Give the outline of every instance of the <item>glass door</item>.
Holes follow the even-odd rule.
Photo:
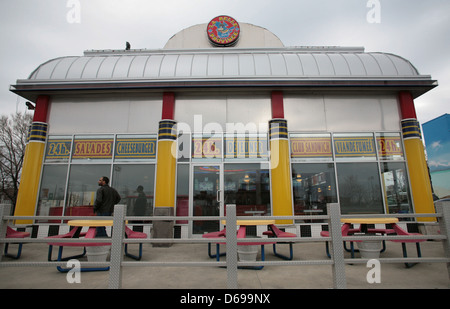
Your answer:
[[[223,179],[222,164],[196,164],[192,166],[192,175],[193,179],[192,184],[192,194],[190,194],[192,201],[192,208],[193,216],[220,216],[223,212],[223,191],[222,187]],[[192,234],[203,234],[205,233],[219,231],[220,225],[220,220],[196,221],[192,221]]]

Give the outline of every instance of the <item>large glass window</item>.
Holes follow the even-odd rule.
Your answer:
[[[270,204],[270,185],[268,164],[248,163],[241,163],[237,164],[224,164],[224,204],[236,204],[236,211],[238,216],[252,216],[271,215]]]
[[[292,165],[292,179],[294,212],[295,215],[322,215],[326,214],[326,204],[337,202],[334,167],[334,163],[318,163],[321,162],[331,162],[333,159],[332,142],[330,133],[320,133],[316,134],[308,133],[303,133],[299,134],[290,134],[291,157],[294,163]],[[305,162],[318,162],[316,163],[303,163]]]
[[[388,132],[314,133],[290,133],[290,144],[294,209],[296,215],[325,214],[327,203],[340,202],[342,213],[397,213],[410,212],[413,208],[401,135],[399,132]],[[91,215],[99,178],[103,176],[111,176],[112,186],[118,190],[130,216],[152,215],[157,141],[155,134],[90,134],[70,136],[49,136],[47,144],[37,210],[37,215]],[[202,194],[210,189],[206,184],[212,183],[213,176],[202,179],[205,170],[193,170],[194,163],[216,164],[223,174],[223,184],[218,184],[225,192],[218,191],[216,182],[211,196],[224,198],[224,204],[237,204],[237,215],[271,215],[268,139],[267,134],[229,132],[225,133],[215,129],[202,134],[179,128],[178,144],[178,156],[176,213],[180,216],[197,215]],[[193,207],[189,212],[189,194],[192,187],[195,195]],[[195,171],[191,188],[189,183],[191,171]],[[183,224],[188,222],[176,221]]]
[[[83,164],[81,165],[72,165],[70,171],[67,196],[65,215],[79,215],[84,216],[89,215],[93,215],[93,207],[98,187],[98,181],[102,176],[106,176],[109,178],[111,167],[111,165]]]
[[[127,204],[128,216],[147,216],[152,214],[153,202],[157,139],[155,134],[132,134],[86,134],[73,136],[49,136],[46,147],[45,162],[41,183],[37,215],[67,215],[78,216],[93,215],[93,207],[98,187],[98,179],[103,176],[109,177],[111,181],[110,185],[116,189],[121,196],[121,203]],[[67,173],[69,173],[68,182],[66,186]]]
[[[64,196],[66,183],[67,171],[67,165],[63,164],[64,165],[44,165],[43,172],[36,215],[45,216],[61,216],[63,212],[64,202]],[[47,221],[38,221],[42,223]],[[48,221],[53,223],[53,220]],[[59,223],[59,220],[54,221]]]
[[[401,162],[383,162],[381,165],[381,170],[384,193],[387,213],[407,213],[411,211],[411,201],[405,163]]]
[[[315,163],[311,164],[303,163],[298,163],[296,164],[292,164],[292,181],[293,187],[294,209],[295,215],[322,215],[326,214],[326,203],[337,203],[337,198],[335,180],[334,163]]]
[[[380,181],[377,163],[365,163],[360,162],[356,163],[337,163],[337,174],[339,190],[339,198],[341,209],[341,213],[345,214],[360,213],[383,213],[383,206]]]
[[[189,216],[189,164],[178,164],[177,169],[177,185],[176,214],[178,216]],[[180,220],[176,222],[179,224],[186,224],[189,222],[186,220]]]
[[[151,216],[153,212],[154,181],[155,175],[155,164],[115,164],[113,168],[112,186],[118,191],[121,197],[120,204],[127,204],[127,215],[132,216]]]

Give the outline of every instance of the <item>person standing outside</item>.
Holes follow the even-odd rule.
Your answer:
[[[97,191],[96,195],[96,199],[94,205],[94,213],[98,216],[111,216],[114,210],[114,206],[120,202],[121,198],[118,192],[113,188],[109,186],[109,177],[104,176],[99,179],[98,184],[100,187]],[[96,237],[107,237],[106,228],[104,227],[97,227],[97,233]]]

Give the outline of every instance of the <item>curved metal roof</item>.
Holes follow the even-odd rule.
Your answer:
[[[288,48],[210,48],[206,49],[118,50],[86,51],[83,56],[63,57],[50,60],[37,67],[27,79],[20,79],[10,87],[11,91],[29,100],[35,100],[38,95],[74,91],[140,91],[195,88],[234,88],[265,87],[271,89],[285,87],[300,87],[304,89],[319,89],[342,87],[349,89],[376,88],[393,91],[410,91],[415,98],[438,85],[429,75],[421,75],[408,60],[393,54],[374,52],[365,53],[363,48],[325,47],[290,47]]]
[[[84,56],[72,57],[63,57],[50,60],[42,64],[29,76],[28,81],[43,82],[63,81],[128,80],[157,80],[222,79],[286,79],[296,78],[307,79],[334,79],[338,78],[361,79],[408,79],[420,76],[419,72],[408,60],[392,54],[373,52],[367,53],[359,48],[352,49],[328,48],[317,49],[305,48],[281,48],[279,49],[235,49],[219,50],[215,49],[185,50],[162,50],[150,51],[146,50],[128,51],[97,51],[85,52]]]

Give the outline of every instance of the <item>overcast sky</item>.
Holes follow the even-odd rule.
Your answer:
[[[450,99],[450,0],[228,0],[222,1],[198,0],[0,0],[0,115],[25,111],[25,100],[9,91],[9,86],[16,83],[16,79],[25,79],[40,64],[53,58],[64,56],[81,56],[86,49],[124,49],[126,40],[130,42],[132,48],[160,49],[177,32],[192,25],[206,23],[218,15],[230,15],[238,21],[252,24],[266,28],[279,37],[285,46],[363,46],[366,52],[384,52],[396,54],[409,60],[423,75],[430,75],[439,82],[439,86],[415,100],[419,122],[423,123],[450,111],[449,105]]]

